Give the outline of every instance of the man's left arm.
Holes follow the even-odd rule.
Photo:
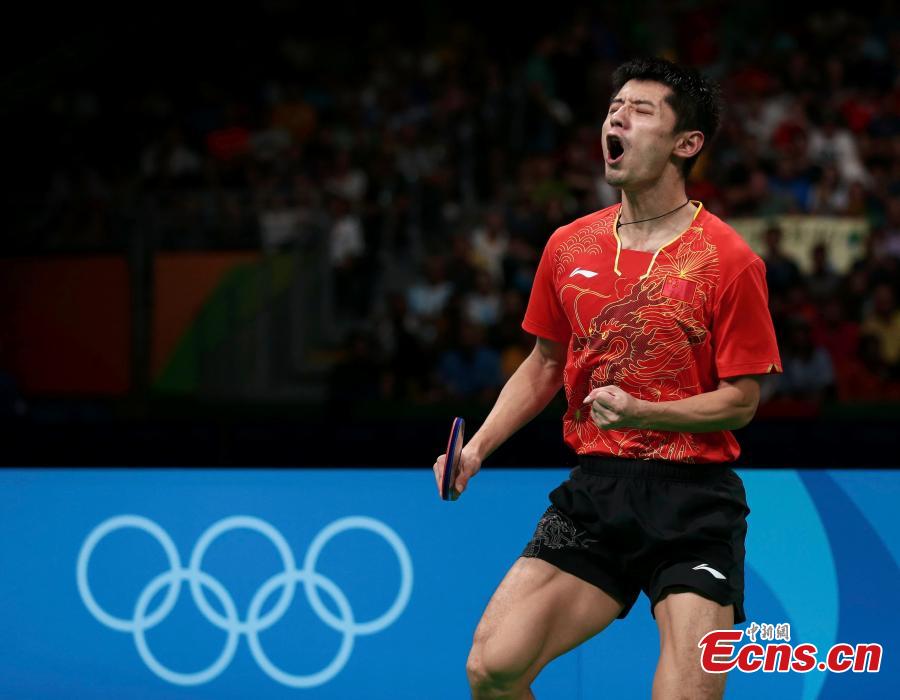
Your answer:
[[[706,432],[737,429],[746,426],[752,419],[759,403],[760,391],[760,381],[754,376],[743,376],[720,380],[718,389],[675,401],[652,402],[636,398],[617,386],[612,385],[600,387],[590,392],[583,403],[591,403],[591,415],[594,422],[602,429],[634,428],[651,430],[685,432]]]

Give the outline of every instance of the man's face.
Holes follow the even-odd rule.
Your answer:
[[[678,134],[674,133],[676,115],[665,99],[671,89],[658,82],[631,80],[626,83],[611,101],[608,113],[602,128],[602,144],[606,170],[605,175],[609,184],[616,187],[627,188],[653,182],[660,177],[671,158]]]

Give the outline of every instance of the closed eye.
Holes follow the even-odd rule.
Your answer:
[[[639,114],[651,116],[656,113],[651,109],[639,109],[635,111]],[[618,110],[622,105],[620,104],[615,104],[610,106],[608,114],[612,114]]]

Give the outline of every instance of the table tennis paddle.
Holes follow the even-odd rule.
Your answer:
[[[441,484],[440,493],[442,500],[454,500],[458,497],[453,488],[458,475],[461,458],[461,452],[464,442],[464,436],[465,420],[456,416],[453,421],[449,437],[443,469],[441,476]]]

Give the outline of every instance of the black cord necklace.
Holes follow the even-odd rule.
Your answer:
[[[688,199],[681,205],[661,215],[641,220],[638,220],[630,222],[622,223],[619,221],[616,222],[616,231],[622,226],[630,225],[655,220],[669,215],[679,210],[688,204],[689,204],[690,200]]]

